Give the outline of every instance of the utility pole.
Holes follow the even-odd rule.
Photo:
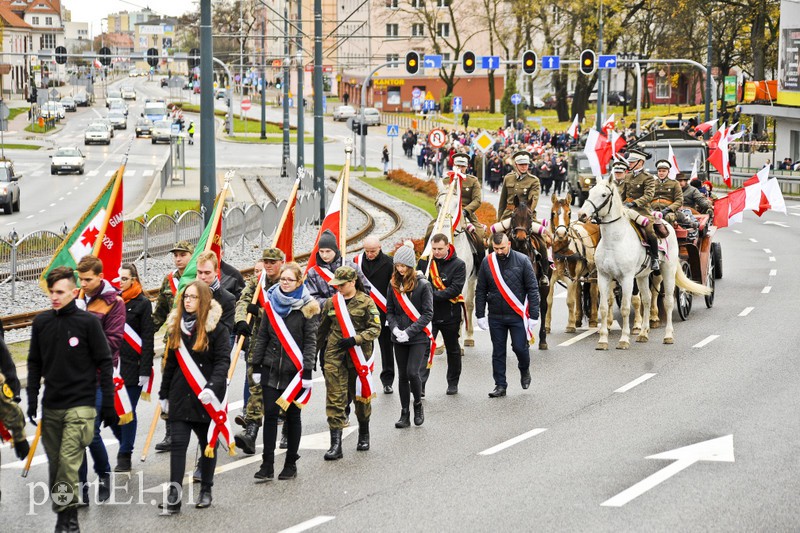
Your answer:
[[[266,139],[266,71],[265,38],[266,29],[265,24],[265,18],[261,23],[261,104],[261,130],[260,137],[262,140]],[[266,19],[266,12],[264,12],[264,16]]]
[[[324,181],[324,138],[323,115],[323,83],[322,78],[323,70],[322,21],[322,0],[314,0],[314,67],[313,76],[314,98],[314,187],[320,198],[319,221],[323,220],[327,206],[326,201],[326,191]]]
[[[598,69],[597,94],[597,113],[596,128],[598,131],[602,131],[603,119],[603,87],[604,69]],[[603,28],[604,24],[603,15],[603,10],[604,0],[600,0],[599,22],[598,37],[598,56],[603,53]]]
[[[710,115],[710,107],[712,96],[712,52],[713,54],[712,45],[712,12],[709,11],[708,21],[707,50],[706,73],[706,82],[705,113],[705,122],[711,120]]]
[[[281,177],[287,177],[288,173],[287,165],[290,157],[290,126],[289,93],[289,76],[290,70],[289,66],[290,60],[289,42],[288,5],[288,0],[284,0],[284,47],[283,70],[283,143]]]
[[[200,141],[201,158],[200,167],[200,194],[201,206],[205,207],[204,216],[204,225],[212,214],[214,201],[216,194],[216,172],[214,136],[214,103],[212,66],[213,50],[212,21],[211,0],[200,0],[200,42],[201,56],[200,60],[201,84],[200,104],[201,108],[200,127],[201,132]]]
[[[296,56],[297,66],[297,92],[296,96],[297,108],[297,127],[296,131],[297,137],[297,168],[304,166],[304,68],[302,58],[302,0],[297,0]]]
[[[240,39],[239,37],[240,45],[240,58],[239,75],[240,93],[240,97],[243,97],[243,49],[244,32],[243,23],[243,2],[240,2],[240,8],[239,29]],[[243,111],[239,112],[243,121],[244,120]],[[228,111],[232,113],[233,109]]]

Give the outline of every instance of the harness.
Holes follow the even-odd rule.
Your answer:
[[[621,216],[609,221],[602,221],[600,218],[600,210],[604,208],[607,204],[609,207],[609,213],[611,207],[613,204],[613,198],[614,196],[613,191],[607,183],[605,186],[609,193],[609,195],[598,207],[590,198],[586,198],[585,202],[589,203],[594,209],[591,217],[596,224],[609,224],[617,221],[621,219]]]

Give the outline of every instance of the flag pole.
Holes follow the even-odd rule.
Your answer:
[[[157,425],[157,423],[162,411],[160,402],[156,402],[155,410],[153,418],[151,422],[149,430],[142,450],[142,454],[140,460],[141,462],[145,462],[147,458],[150,446],[152,442]]]
[[[274,234],[272,248],[277,246],[278,239],[281,234],[291,208],[297,195],[300,183],[300,174],[305,171],[302,166],[297,169],[298,176],[289,195],[288,202]]]
[[[35,434],[35,436],[31,444],[24,468],[22,469],[21,477],[26,478],[31,467],[33,458],[37,447],[41,437],[42,426],[42,422],[43,421],[39,420]]]
[[[347,236],[347,216],[348,204],[349,180],[351,160],[353,148],[351,143],[346,143],[345,148],[346,157],[342,175],[344,181],[341,199],[340,237],[340,252],[343,258],[346,256]]]
[[[455,187],[456,179],[458,179],[458,175],[454,174],[451,179],[442,209],[439,216],[437,218],[430,238],[440,232],[445,218],[450,217],[450,204],[452,200],[453,192]],[[426,269],[425,276],[427,277],[430,270],[430,265],[431,261],[426,254],[423,258],[428,259]],[[451,233],[452,231],[452,223],[451,225]],[[427,242],[426,244],[426,250],[427,248]]]

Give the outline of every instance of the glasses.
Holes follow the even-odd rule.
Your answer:
[[[184,294],[183,299],[186,300],[197,300],[199,299],[199,295],[189,294]]]
[[[281,277],[279,280],[280,282],[285,283],[294,283],[298,281],[296,280],[298,279]]]

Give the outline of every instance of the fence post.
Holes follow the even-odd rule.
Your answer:
[[[149,226],[148,222],[149,218],[146,212],[143,216],[143,267],[144,275],[148,274],[147,273],[147,264],[149,243],[148,242],[148,232]]]
[[[178,221],[180,214],[178,210],[176,209],[173,214],[174,232],[174,237],[173,242],[179,242],[179,232]],[[201,215],[203,212],[203,207],[201,204]],[[204,216],[203,219],[204,221]]]
[[[15,230],[12,230],[12,233],[10,234],[11,250],[11,266],[10,270],[11,276],[11,293],[12,301],[15,301],[15,294],[17,274],[17,244],[19,240],[19,236]]]

